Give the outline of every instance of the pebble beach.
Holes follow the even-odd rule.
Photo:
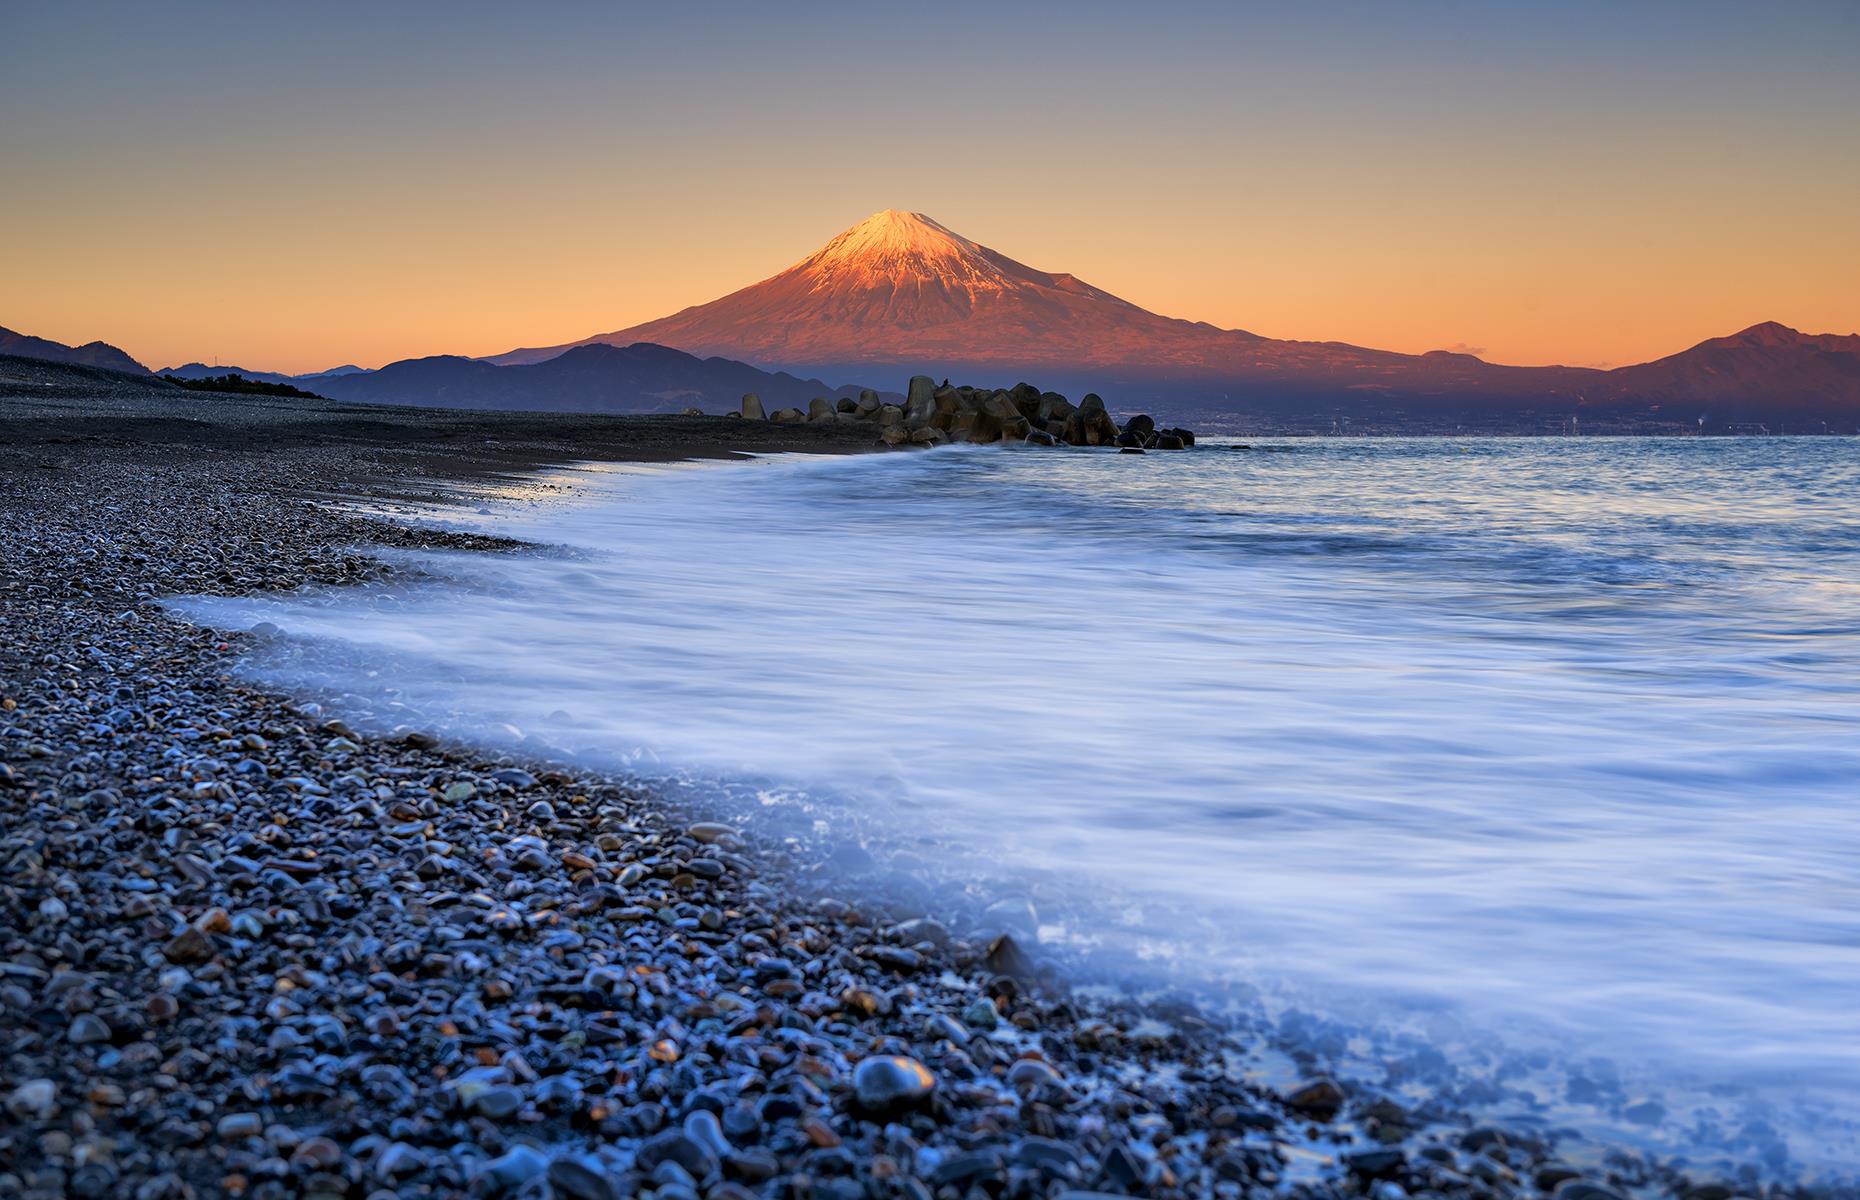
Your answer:
[[[94,374],[5,360],[0,379],[0,1005],[0,1196],[509,1196],[686,1200],[943,1200],[1318,1196],[1712,1200],[1797,1193],[1758,1174],[1701,1174],[1630,1151],[1482,1123],[1443,1085],[1432,1096],[1368,1086],[1335,1069],[1319,1039],[1282,1049],[1295,1076],[1268,1081],[1235,1066],[1257,1049],[1263,1025],[1207,1013],[1177,996],[1090,987],[1044,956],[1032,930],[992,914],[934,911],[822,877],[820,865],[627,779],[451,744],[414,725],[364,735],[311,699],[268,693],[233,670],[266,630],[202,630],[167,611],[163,600],[380,581],[397,569],[370,552],[379,546],[521,552],[516,544],[363,516],[338,502],[449,493],[543,464],[875,449],[869,430],[708,418],[587,418],[360,409],[322,403],[159,393]]]

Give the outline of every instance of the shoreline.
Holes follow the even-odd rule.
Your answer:
[[[15,635],[0,651],[0,806],[4,807],[0,1008],[7,1030],[0,1086],[14,1129],[0,1135],[0,1190],[27,1195],[203,1194],[367,1196],[383,1189],[476,1195],[548,1184],[557,1195],[908,1197],[1122,1195],[1376,1194],[1537,1195],[1593,1200],[1640,1191],[1708,1200],[1773,1191],[1750,1181],[1685,1180],[1634,1155],[1586,1176],[1528,1131],[1499,1131],[1446,1108],[1424,1112],[1311,1071],[1294,1089],[1272,1092],[1221,1068],[1228,1045],[1252,1036],[1170,1001],[1087,998],[1038,975],[1034,949],[875,898],[813,902],[784,887],[780,848],[698,820],[625,780],[554,769],[422,738],[367,738],[230,673],[250,637],[201,630],[160,609],[162,597],[361,582],[391,571],[356,545],[504,549],[517,544],[328,511],[315,498],[426,499],[422,480],[468,485],[571,460],[659,462],[761,449],[841,449],[826,428],[687,418],[536,419],[530,415],[401,413],[225,400],[206,423],[191,415],[131,411],[107,398],[0,404],[4,587]]]

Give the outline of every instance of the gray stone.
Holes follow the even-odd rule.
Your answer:
[[[740,411],[742,418],[754,420],[767,420],[767,415],[759,396],[754,393],[749,393],[742,396]]]
[[[1004,427],[1003,419],[994,411],[984,409],[971,415],[965,433],[966,440],[978,444],[990,444],[1002,439]]]
[[[502,1155],[486,1163],[480,1173],[481,1177],[501,1190],[513,1191],[548,1171],[550,1162],[543,1154],[528,1146],[519,1144],[513,1146]]]
[[[74,1018],[69,1028],[67,1036],[70,1042],[77,1045],[95,1044],[109,1041],[111,1036],[110,1027],[102,1019],[91,1013],[83,1013]]]
[[[1318,1078],[1299,1086],[1284,1097],[1287,1106],[1304,1114],[1327,1120],[1343,1107],[1345,1096],[1340,1086],[1328,1078]]]
[[[222,1140],[235,1141],[260,1136],[264,1130],[264,1121],[258,1113],[231,1113],[221,1118],[216,1127],[217,1134]]]
[[[931,1170],[926,1181],[934,1188],[965,1184],[988,1177],[998,1175],[1002,1169],[1001,1156],[994,1150],[979,1150],[948,1155]]]
[[[665,1163],[673,1163],[689,1174],[694,1181],[702,1181],[718,1169],[721,1158],[711,1147],[690,1136],[682,1129],[671,1129],[654,1136],[640,1146],[636,1160],[639,1167],[650,1172]]]
[[[41,1078],[26,1081],[18,1085],[10,1094],[6,1102],[7,1111],[18,1120],[48,1120],[57,1112],[57,1092],[55,1082],[49,1079]]]
[[[1116,423],[1110,418],[1101,398],[1094,394],[1087,394],[1081,401],[1076,412],[1066,420],[1064,439],[1073,445],[1109,445],[1115,442],[1120,432]]]
[[[163,952],[168,961],[178,964],[194,964],[206,962],[212,958],[216,950],[210,936],[189,925],[167,943]]]
[[[578,1104],[583,1094],[583,1088],[576,1079],[568,1075],[554,1075],[546,1078],[536,1085],[534,1097],[536,1103],[545,1109],[564,1111]]]
[[[1034,963],[1021,948],[1017,940],[1011,934],[1001,934],[990,943],[984,955],[984,964],[995,974],[1008,976],[1017,979],[1031,979],[1035,973]]]
[[[1591,1181],[1580,1179],[1572,1179],[1559,1184],[1554,1191],[1555,1200],[1625,1200],[1624,1196],[1614,1189]]]
[[[970,1032],[958,1021],[945,1014],[936,1014],[926,1020],[924,1028],[924,1036],[932,1040],[946,1039],[957,1046],[968,1046],[970,1039]]]
[[[1405,1152],[1396,1146],[1347,1154],[1343,1158],[1344,1165],[1351,1174],[1366,1178],[1382,1178],[1395,1174],[1406,1164]]]
[[[1051,1174],[1060,1174],[1079,1169],[1083,1166],[1083,1160],[1077,1149],[1071,1145],[1052,1138],[1031,1136],[1021,1140],[1014,1149],[1013,1160],[1018,1164],[1035,1168]]]
[[[935,383],[928,376],[913,376],[909,382],[904,412],[907,423],[915,427],[927,424],[936,410]]]
[[[999,1014],[992,999],[985,997],[978,999],[965,1008],[962,1014],[962,1020],[969,1027],[985,1031],[997,1029],[999,1022]]]
[[[698,1109],[688,1114],[683,1123],[684,1133],[689,1139],[708,1150],[720,1161],[732,1153],[734,1148],[726,1136],[716,1116],[707,1110]]]
[[[936,1078],[923,1064],[914,1059],[902,1056],[872,1056],[863,1060],[855,1070],[853,1080],[856,1101],[864,1111],[874,1114],[884,1114],[920,1105],[929,1099],[936,1087]]]
[[[1006,1080],[1010,1085],[1023,1092],[1043,1089],[1049,1087],[1064,1088],[1064,1081],[1050,1065],[1038,1059],[1020,1059],[1007,1071]]]
[[[1043,428],[1055,423],[1063,424],[1065,419],[1073,414],[1075,408],[1064,396],[1057,393],[1045,393],[1041,397],[1034,416],[1035,422]]]
[[[375,1174],[381,1178],[391,1180],[425,1170],[429,1161],[425,1153],[412,1145],[399,1141],[390,1143],[379,1152],[374,1163]]]
[[[471,1106],[475,1112],[492,1120],[506,1120],[516,1115],[523,1107],[523,1093],[515,1086],[504,1084],[487,1087],[472,1098]]]
[[[305,1138],[291,1153],[290,1160],[293,1164],[320,1171],[335,1170],[342,1162],[345,1156],[342,1148],[330,1138],[321,1135]]]
[[[557,1195],[575,1200],[628,1200],[630,1192],[599,1157],[589,1154],[570,1153],[558,1156],[548,1165],[547,1180],[551,1188]]]

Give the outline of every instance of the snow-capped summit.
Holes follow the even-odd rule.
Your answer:
[[[887,209],[855,225],[788,270],[749,291],[805,294],[828,301],[811,313],[863,325],[873,316],[920,331],[929,326],[967,320],[992,306],[1037,303],[1042,292],[1062,291],[1123,304],[1114,297],[1077,283],[1068,276],[1053,276],[1033,269],[950,230],[924,214]]]
[[[906,279],[973,279],[978,285],[998,290],[1009,282],[984,248],[957,234],[923,214],[887,209],[875,214],[837,236],[818,251],[794,267],[789,273],[803,273],[825,281],[844,275],[865,283]]]
[[[800,305],[808,319],[864,324],[873,318],[918,329],[971,316],[977,304],[1017,289],[1049,285],[1048,278],[951,231],[925,215],[887,209],[855,225],[794,266],[748,291]]]

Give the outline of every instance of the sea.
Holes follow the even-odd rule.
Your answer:
[[[631,773],[791,847],[820,877],[870,875],[916,910],[977,908],[1104,985],[1198,994],[1288,1031],[1318,1030],[1341,1072],[1392,1075],[1393,1047],[1439,1046],[1460,1101],[1591,1139],[1800,1176],[1853,1176],[1860,1148],[1860,440],[1768,438],[1301,439],[1208,442],[1180,454],[975,447],[850,457],[787,456],[673,467],[574,465],[390,515],[530,542],[518,552],[388,552],[406,569],[392,585],[176,603],[215,627],[277,626],[244,670],[381,726],[405,717],[473,743]]]

